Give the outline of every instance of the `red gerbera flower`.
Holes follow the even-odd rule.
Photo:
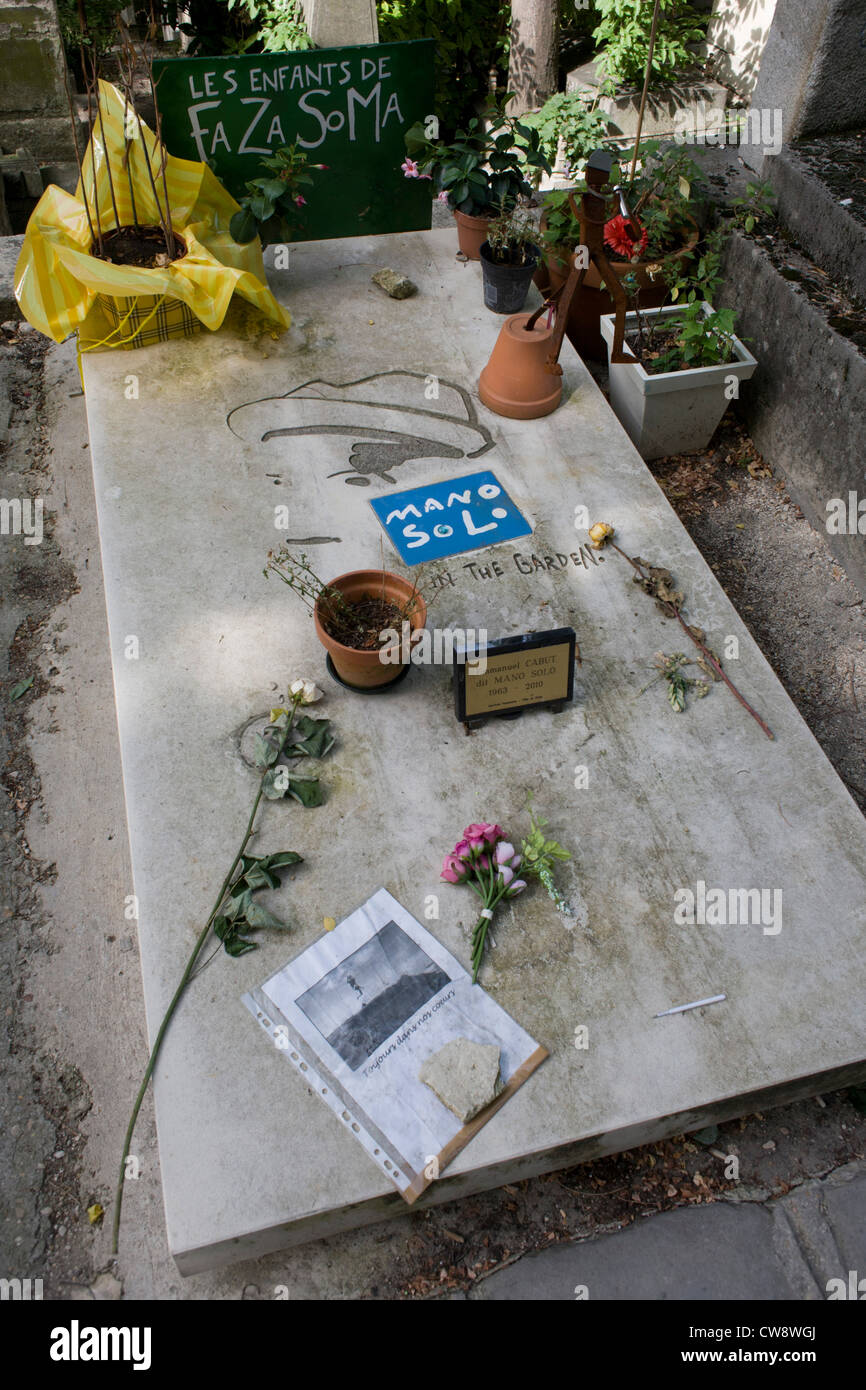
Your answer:
[[[639,242],[633,239],[628,230],[628,225],[625,218],[618,214],[606,223],[604,231],[604,241],[613,250],[627,259],[638,259],[640,255],[646,248],[648,240],[648,233],[643,229]]]

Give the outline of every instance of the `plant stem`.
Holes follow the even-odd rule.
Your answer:
[[[141,1084],[137,1093],[125,1137],[115,1195],[111,1255],[117,1256],[118,1242],[125,1177],[126,1162],[139,1112],[167,1030],[176,1008],[189,982],[194,967],[229,888],[253,831],[254,821],[263,795],[264,783],[269,767],[265,767],[241,844],[223,881],[218,896],[188,960],[179,984],[164,1016],[152,1048]],[[282,752],[302,697],[302,692],[293,697],[291,714],[282,733],[277,756]]]
[[[473,933],[472,942],[472,954],[471,959],[473,968],[472,983],[476,983],[486,941],[487,934],[492,917],[480,916]],[[479,895],[483,897],[485,902],[485,909],[493,912],[505,893],[507,885],[503,884],[497,893],[491,883],[491,887]]]
[[[774,740],[774,734],[760,716],[742,695],[723,670],[717,660],[700,639],[696,637],[689,625],[685,622],[677,605],[669,601],[658,599],[670,617],[676,618],[683,630],[701,652],[708,663],[726,685],[738,701],[755,720],[770,740]],[[636,560],[626,554],[613,540],[609,540],[609,544],[635,569],[642,579],[648,578]]]

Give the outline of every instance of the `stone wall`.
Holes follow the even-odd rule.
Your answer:
[[[25,146],[38,162],[55,162],[75,157],[64,83],[65,62],[55,0],[0,0],[0,149],[12,151]]]
[[[378,42],[378,27],[375,0],[301,0],[308,31],[316,46],[321,47],[374,43]]]
[[[749,97],[754,89],[762,56],[778,0],[715,0],[707,31],[708,52],[715,62],[715,74],[723,82],[745,97]]]
[[[752,97],[753,107],[782,110],[783,139],[787,142],[807,134],[844,130],[866,123],[866,0],[778,0]]]

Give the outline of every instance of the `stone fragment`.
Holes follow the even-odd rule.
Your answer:
[[[94,1282],[90,1287],[90,1291],[94,1300],[99,1301],[119,1301],[122,1295],[123,1287],[121,1282],[109,1272],[104,1271],[97,1276]]]
[[[390,296],[396,299],[403,299],[413,296],[417,291],[417,285],[406,276],[390,268],[385,268],[371,275],[372,281],[387,292]]]
[[[431,1088],[440,1100],[465,1124],[495,1099],[505,1087],[499,1072],[500,1049],[494,1045],[483,1045],[462,1037],[452,1040],[425,1061],[419,1073],[419,1079]]]

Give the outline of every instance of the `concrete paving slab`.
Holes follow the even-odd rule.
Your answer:
[[[482,1281],[469,1297],[489,1301],[675,1300],[706,1301],[794,1300],[802,1295],[790,1282],[774,1251],[772,1215],[762,1206],[732,1206],[720,1203],[697,1209],[682,1209],[651,1218],[622,1232],[571,1245],[563,1245],[526,1258]]]
[[[857,1270],[858,1280],[866,1278],[866,1178],[859,1176],[845,1182],[825,1186],[823,1197],[823,1210],[835,1236],[835,1242],[841,1257],[842,1268],[831,1268],[827,1276],[847,1278],[848,1271]],[[866,1292],[866,1285],[860,1285],[860,1293]]]
[[[479,267],[456,262],[451,231],[303,245],[271,283],[294,314],[294,328],[279,342],[233,330],[139,351],[86,357],[85,376],[149,1029],[152,1038],[248,816],[254,781],[237,755],[238,731],[298,674],[317,678],[340,740],[322,774],[330,795],[323,809],[268,805],[257,852],[293,847],[308,861],[271,903],[295,928],[239,962],[218,958],[194,984],[171,1028],[156,1075],[156,1104],[170,1249],[185,1274],[396,1214],[405,1207],[317,1098],[262,1043],[239,998],[320,934],[324,915],[340,919],[383,884],[422,921],[427,895],[438,896],[439,918],[425,921],[465,961],[473,922],[470,896],[437,880],[441,857],[467,822],[492,818],[519,836],[528,792],[575,856],[562,879],[579,910],[576,925],[556,916],[543,893],[528,894],[497,922],[482,984],[553,1056],[432,1186],[422,1203],[441,1201],[852,1081],[866,1073],[863,1021],[866,824],[579,360],[566,349],[563,406],[541,422],[505,421],[486,412],[473,392],[501,322],[482,307]],[[448,670],[419,667],[389,696],[361,698],[331,681],[305,611],[260,573],[282,504],[288,506],[289,537],[310,550],[323,577],[379,562],[381,532],[367,498],[476,470],[478,452],[535,530],[531,536],[431,567],[448,576],[430,610],[430,625],[487,628],[491,636],[574,625],[583,654],[573,707],[486,726],[468,739],[454,719]],[[683,645],[615,556],[589,556],[572,524],[576,506],[613,523],[628,550],[670,567],[713,646],[738,637],[731,673],[776,732],[773,743],[722,688],[675,716],[657,685],[645,693],[655,651]],[[675,892],[699,885],[783,894],[780,924],[712,926],[677,921]],[[384,263],[407,273],[420,288],[412,300],[386,300],[369,279]],[[660,1020],[656,1012],[719,992],[725,1003]],[[371,388],[357,419],[338,397],[359,404],[358,382]],[[312,383],[321,383],[322,418],[311,419]],[[587,1025],[589,1047],[574,1047],[578,1026]],[[383,449],[369,447],[400,416]],[[388,568],[404,569],[384,543]]]

